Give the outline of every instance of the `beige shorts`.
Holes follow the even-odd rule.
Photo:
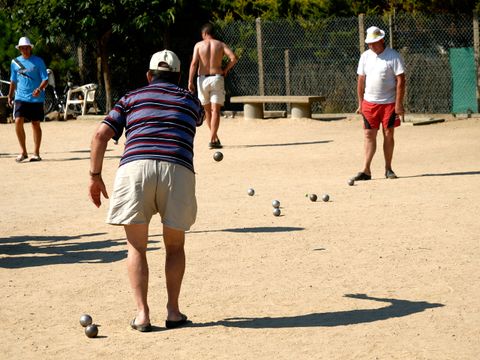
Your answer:
[[[163,224],[169,227],[180,230],[188,231],[196,219],[197,207],[195,192],[195,174],[184,166],[156,160],[136,160],[123,165],[117,170],[112,193],[110,199],[110,204],[106,222],[115,225],[148,224],[154,214],[159,213]]]
[[[199,98],[203,106],[212,103],[223,105],[225,101],[225,94],[224,77],[221,75],[210,75],[212,76],[199,75],[197,79],[198,98]]]

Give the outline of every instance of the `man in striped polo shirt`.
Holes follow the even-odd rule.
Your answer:
[[[163,50],[152,55],[147,75],[148,85],[128,93],[120,99],[98,127],[92,139],[91,152],[90,184],[89,189],[91,200],[98,208],[101,204],[101,195],[108,199],[106,188],[101,176],[102,166],[107,144],[110,139],[118,140],[125,130],[126,141],[124,152],[116,175],[106,223],[124,226],[128,245],[127,268],[137,307],[137,314],[130,324],[133,329],[143,332],[152,331],[147,299],[148,285],[148,265],[146,255],[149,222],[154,214],[159,213],[163,224],[163,235],[166,253],[167,316],[165,324],[166,328],[175,328],[188,323],[187,317],[180,312],[178,301],[185,267],[185,254],[184,249],[185,233],[195,221],[197,209],[195,193],[195,177],[193,163],[193,145],[196,128],[204,122],[204,111],[200,102],[192,93],[178,86],[180,75],[180,62],[176,54],[168,50]]]

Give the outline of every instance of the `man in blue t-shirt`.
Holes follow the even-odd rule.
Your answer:
[[[26,147],[26,138],[24,128],[24,123],[25,119],[30,120],[32,124],[34,144],[34,153],[29,161],[40,161],[40,147],[42,136],[42,131],[40,126],[40,122],[44,117],[44,103],[45,97],[44,90],[48,84],[48,76],[44,61],[39,57],[31,54],[33,46],[28,37],[21,37],[16,47],[22,54],[11,61],[11,67],[10,85],[8,97],[8,103],[14,106],[15,130],[21,148],[21,152],[16,159],[17,163],[28,159],[28,153]]]

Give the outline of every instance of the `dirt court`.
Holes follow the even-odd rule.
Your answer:
[[[363,158],[363,135],[357,115],[340,120],[284,119],[252,120],[223,118],[219,134],[224,145],[224,161],[215,162],[209,149],[207,125],[198,128],[195,157],[199,211],[196,223],[186,237],[187,267],[181,295],[182,310],[194,322],[190,327],[165,331],[164,251],[159,218],[152,221],[149,257],[151,285],[149,295],[154,332],[142,334],[129,329],[129,322],[136,312],[126,273],[126,241],[122,228],[104,224],[108,200],[97,210],[87,196],[90,139],[98,121],[89,119],[43,122],[42,162],[17,164],[14,160],[18,150],[13,124],[0,124],[0,302],[1,359],[449,359],[478,359],[480,346],[480,119],[448,119],[445,123],[423,126],[402,125],[397,131],[394,168],[400,179],[385,180],[380,142],[373,164],[373,180],[349,186],[346,181],[360,170]],[[110,191],[122,150],[123,137],[119,145],[109,144],[102,174]],[[100,327],[97,339],[87,339],[78,321],[82,313],[89,313]],[[330,194],[330,202],[311,202],[305,194]],[[273,199],[281,201],[281,217],[272,216]],[[28,149],[32,150],[31,124],[26,124]],[[255,188],[255,196],[247,196],[247,188]]]

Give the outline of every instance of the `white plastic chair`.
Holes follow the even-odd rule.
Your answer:
[[[64,119],[67,120],[68,112],[76,112],[75,109],[81,106],[81,114],[84,115],[88,112],[90,103],[93,106],[96,114],[98,111],[97,104],[95,100],[95,93],[98,87],[95,83],[91,83],[81,86],[77,87],[73,89],[69,89],[67,93],[67,97],[65,107],[64,115]]]

